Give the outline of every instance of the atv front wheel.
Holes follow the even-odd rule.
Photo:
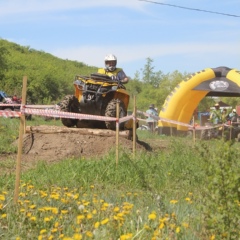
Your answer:
[[[124,104],[121,100],[117,99],[112,99],[108,104],[105,111],[105,116],[108,117],[116,117],[116,112],[117,102],[119,102],[119,118],[123,117],[127,115],[127,112]],[[116,122],[114,121],[106,121],[105,124],[107,129],[116,130]],[[120,130],[124,130],[124,122],[120,124],[119,128]]]
[[[67,112],[80,113],[79,104],[78,99],[73,95],[67,95],[67,97],[66,95],[61,103],[60,101],[60,110],[64,112]],[[68,127],[72,127],[75,126],[78,120],[79,119],[63,118],[61,120],[64,126]]]

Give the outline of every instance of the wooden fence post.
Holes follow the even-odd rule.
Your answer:
[[[21,169],[21,162],[22,152],[23,140],[23,136],[25,129],[25,114],[22,114],[21,112],[20,117],[19,135],[18,144],[18,151],[16,163],[16,175],[15,186],[14,199],[14,203],[17,203],[19,194],[20,181]],[[22,98],[22,104],[21,109],[22,111],[22,106],[25,106],[26,102],[26,98],[27,82],[27,76],[24,76],[23,79]]]

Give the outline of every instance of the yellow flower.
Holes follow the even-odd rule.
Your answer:
[[[177,227],[176,229],[176,233],[179,233],[181,231],[180,227]]]
[[[109,222],[109,218],[107,218],[101,221],[101,225],[104,225],[108,223]]]
[[[49,217],[45,217],[44,220],[44,222],[49,222],[51,219]]]
[[[63,214],[66,214],[70,211],[66,210],[61,210],[62,215]]]
[[[54,214],[58,214],[58,209],[54,207],[53,209],[52,207],[52,213]]]
[[[144,228],[147,230],[151,230],[151,229],[148,225],[144,224]]]
[[[87,231],[86,233],[86,237],[87,236],[91,238],[93,237],[93,233],[89,231]]]
[[[120,236],[120,240],[123,240],[132,239],[133,234],[132,233],[128,233]]]
[[[1,218],[6,218],[7,216],[7,214],[3,214],[2,213]]]
[[[188,197],[184,199],[186,200],[186,201],[191,203],[191,199]]]
[[[148,219],[151,220],[155,220],[156,218],[157,217],[155,212],[151,212],[153,213],[149,214]]]
[[[188,228],[189,228],[189,224],[185,222],[183,222],[182,225],[183,227]]]
[[[97,210],[95,208],[92,212],[92,214],[96,215],[97,214]]]
[[[116,207],[112,210],[115,212],[119,212],[120,210],[120,208],[118,207]]]
[[[30,205],[29,208],[31,209],[35,209],[36,207],[36,205],[32,204],[34,205]]]
[[[171,200],[170,202],[171,204],[175,204],[179,201],[175,200]]]
[[[33,217],[30,217],[31,222],[32,221],[36,221],[36,217],[35,216],[31,216]]]
[[[161,224],[160,222],[159,229],[163,229],[165,225],[164,225],[163,221]]]
[[[73,235],[73,239],[76,240],[81,240],[82,239],[82,235],[78,233],[76,233]]]
[[[42,229],[40,232],[40,236],[41,235],[47,232],[47,230],[46,229]]]
[[[5,196],[4,195],[0,195],[0,201],[4,201],[5,200]]]
[[[215,240],[215,235],[212,235],[210,238],[210,240]]]
[[[57,232],[58,229],[56,228],[54,228],[50,231],[53,233]]]
[[[88,213],[90,214],[87,214],[87,219],[92,219],[92,214]]]
[[[94,228],[98,229],[97,228],[99,227],[100,223],[101,222],[97,222],[94,224]]]

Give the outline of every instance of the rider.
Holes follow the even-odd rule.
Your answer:
[[[112,54],[107,54],[109,55],[106,55],[104,60],[105,62],[105,68],[102,68],[98,69],[98,73],[105,74],[109,76],[114,80],[119,80],[124,84],[128,82],[129,80],[129,79],[125,73],[121,68],[116,68],[117,62],[117,58],[116,56]]]

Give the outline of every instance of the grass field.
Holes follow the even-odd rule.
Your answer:
[[[0,173],[0,239],[8,240],[13,239],[98,239],[102,240],[149,239],[182,239],[187,240],[212,239],[240,239],[240,164],[239,143],[229,142],[224,142],[220,140],[208,141],[198,141],[194,143],[190,138],[164,137],[169,143],[167,149],[151,152],[137,153],[135,159],[128,151],[121,151],[118,166],[115,162],[115,152],[110,152],[107,156],[91,159],[67,159],[56,164],[48,165],[44,162],[39,162],[37,167],[22,173],[19,199],[17,204],[13,203],[15,175]],[[0,154],[17,152],[16,146],[10,145],[18,136],[19,120],[0,118]],[[162,140],[161,136],[153,135],[145,131],[138,131],[138,138],[142,141],[146,141],[151,138],[157,141]],[[53,122],[46,122],[39,118],[35,118],[28,124],[53,124]],[[12,164],[1,161],[0,168],[4,164]],[[56,120],[54,124],[60,124]]]

